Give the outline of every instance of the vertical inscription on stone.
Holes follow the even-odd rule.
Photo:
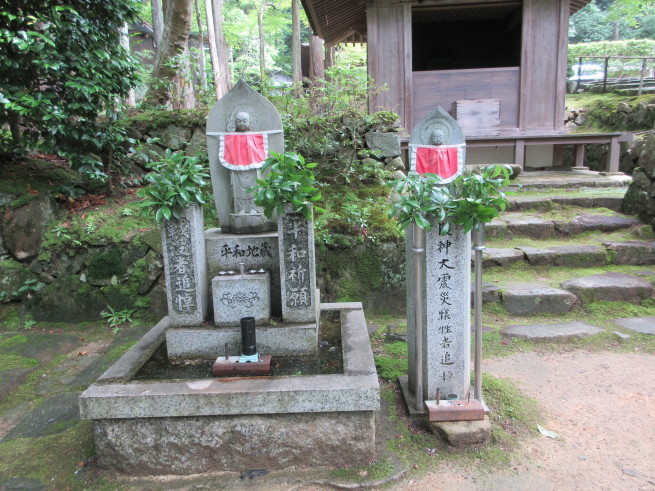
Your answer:
[[[284,246],[283,255],[286,289],[286,298],[283,300],[288,308],[303,308],[312,306],[310,289],[311,285],[309,273],[308,234],[307,220],[300,214],[287,214],[282,217],[284,239],[283,240]]]
[[[439,388],[444,397],[465,397],[468,390],[469,370],[470,313],[470,236],[463,233],[459,227],[453,227],[451,233],[442,235],[441,224],[427,234],[426,249],[426,283],[427,287],[426,296],[427,315],[425,331],[427,335],[427,374],[425,385],[430,396]]]
[[[188,219],[182,218],[176,221],[174,227],[172,221],[165,229],[168,251],[168,265],[170,273],[172,302],[174,311],[183,314],[189,314],[197,310],[196,297],[196,290],[192,249],[191,227]]]

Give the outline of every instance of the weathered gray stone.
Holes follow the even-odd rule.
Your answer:
[[[631,336],[627,334],[622,333],[617,331],[613,331],[613,334],[617,336],[621,342],[629,340]]]
[[[621,301],[637,303],[653,295],[653,285],[647,281],[629,274],[612,272],[572,279],[561,283],[561,287],[575,294],[582,302],[600,301],[604,300],[609,301]]]
[[[610,215],[590,215],[581,215],[574,218],[566,227],[565,232],[569,234],[579,234],[590,231],[594,231],[611,232],[640,225],[640,222],[630,217]]]
[[[553,208],[553,204],[556,198],[554,197],[550,199],[542,197],[511,197],[506,211],[514,211],[537,210],[547,211]]]
[[[193,135],[187,145],[185,151],[186,155],[197,156],[207,156],[207,138],[205,133],[204,128],[198,127],[193,131]]]
[[[37,438],[43,436],[60,433],[71,427],[79,422],[79,410],[78,399],[81,392],[72,392],[55,395],[45,400],[43,404],[33,410],[17,425],[8,432],[0,442],[5,442],[19,438]]]
[[[97,321],[102,310],[106,308],[107,303],[100,289],[91,287],[80,281],[78,275],[65,275],[34,293],[32,297],[23,302],[22,308],[38,321],[59,322],[70,322]]]
[[[145,261],[144,268],[139,272],[143,275],[138,278],[138,283],[137,290],[138,294],[143,295],[149,291],[162,274],[163,270],[163,260],[161,255],[152,249],[148,251],[145,257]]]
[[[506,222],[500,219],[495,219],[485,225],[485,234],[487,238],[504,238],[511,235],[511,233],[508,233],[508,227]]]
[[[256,270],[263,269],[271,273],[271,291],[272,295],[271,302],[272,316],[277,317],[282,317],[279,251],[278,232],[268,232],[256,234],[240,234],[222,233],[221,229],[214,229],[205,230],[205,239],[207,259],[208,277],[213,278],[223,271],[239,271],[239,263],[244,262],[246,270]]]
[[[93,431],[99,467],[133,475],[189,474],[217,471],[252,469],[286,469],[290,467],[309,467],[363,465],[375,459],[375,414],[372,410],[351,412],[333,412],[286,414],[241,415],[216,417],[209,416],[197,417],[95,420]]]
[[[620,212],[622,207],[623,197],[621,196],[599,196],[593,198],[593,205],[589,207],[600,208],[606,208],[615,211]]]
[[[1,231],[6,249],[18,260],[25,261],[35,258],[39,253],[45,229],[49,221],[55,217],[56,207],[53,199],[48,196],[40,195],[21,208],[5,212],[2,222]]]
[[[396,158],[392,158],[389,162],[385,164],[385,170],[392,172],[397,171],[397,170],[404,171],[405,169],[405,165],[401,157],[394,157]]]
[[[241,353],[241,332],[240,327],[221,327],[220,329],[210,328],[175,328],[167,330],[167,352],[169,359],[209,359],[214,358],[224,353],[224,345],[228,342],[231,353]],[[318,342],[318,326],[314,323],[309,324],[278,324],[274,326],[266,325],[257,327],[257,344],[260,354],[269,354],[274,353],[282,356],[314,354],[317,350]]]
[[[523,251],[516,249],[500,249],[488,248],[483,251],[483,267],[500,266],[507,266],[510,264],[523,261],[524,257]]]
[[[395,132],[388,133],[374,132],[368,132],[365,136],[366,142],[369,149],[381,157],[395,157],[400,155],[400,141],[399,134]]]
[[[158,128],[151,131],[152,136],[159,139],[158,144],[173,151],[180,150],[185,148],[191,137],[192,132],[191,128],[181,127],[174,124],[170,124],[165,128]]]
[[[172,326],[192,326],[201,325],[207,316],[209,299],[208,294],[207,264],[205,250],[204,229],[202,207],[194,205],[186,208],[181,219],[165,220],[162,224],[162,239],[168,300],[169,318]]]
[[[483,281],[482,288],[482,302],[485,303],[495,302],[499,300],[500,296],[500,288],[496,285]],[[475,286],[475,282],[471,282],[471,305],[474,306]]]
[[[643,317],[627,318],[615,319],[614,322],[622,327],[639,333],[646,334],[655,335],[655,315],[650,317]]]
[[[525,236],[533,238],[547,238],[555,236],[555,227],[552,221],[548,220],[544,220],[537,217],[529,216],[508,216],[503,217],[507,223],[508,231],[516,235]]]
[[[596,245],[567,245],[563,246],[553,246],[546,248],[518,247],[524,253],[526,258],[531,265],[548,265],[578,267],[585,267],[602,266],[606,264],[607,255],[605,249]]]
[[[17,300],[22,296],[18,291],[27,281],[39,279],[27,266],[20,262],[9,259],[9,260],[0,261],[0,292],[5,292],[4,296],[0,298],[0,302],[7,303]]]
[[[427,422],[431,431],[455,448],[460,448],[485,443],[489,438],[491,434],[491,425],[489,416],[485,415],[484,420],[474,421],[442,422]]]
[[[629,241],[627,242],[604,242],[601,244],[610,251],[614,251],[614,256],[612,260],[612,264],[625,265],[648,265],[655,264],[655,241]]]
[[[223,140],[226,133],[243,132],[243,128],[247,126],[251,132],[266,135],[268,156],[271,152],[284,153],[284,143],[281,119],[277,110],[272,103],[249,87],[242,79],[235,86],[213,106],[207,118],[207,141],[213,192],[217,211],[223,232],[238,233],[257,233],[275,230],[277,225],[277,218],[266,219],[262,213],[263,209],[252,202],[252,195],[246,189],[255,185],[255,179],[260,171],[257,166],[261,167],[260,163],[254,163],[243,170],[228,169],[221,161],[221,149],[225,147]],[[237,115],[246,113],[248,120],[237,128]]]
[[[291,212],[290,204],[285,212],[278,218],[279,244],[279,255],[282,307],[282,320],[287,323],[316,323],[318,310],[316,291],[316,270],[313,220],[308,220],[300,213]]]
[[[426,235],[423,307],[424,311],[423,340],[423,400],[431,399],[438,386],[444,394],[455,394],[459,397],[464,397],[468,393],[470,382],[470,295],[471,288],[470,245],[470,234],[466,234],[458,227],[451,229],[450,235],[440,235],[438,223],[434,225]],[[415,393],[417,376],[415,363],[416,341],[416,330],[415,311],[415,274],[412,248],[413,232],[409,227],[406,232],[407,282],[407,299],[409,370],[409,389]]]
[[[587,337],[602,332],[601,328],[577,321],[567,323],[553,324],[519,325],[513,325],[501,330],[501,335],[508,337],[523,339],[536,342],[556,342],[579,338]]]
[[[575,304],[577,300],[576,296],[568,291],[551,288],[545,289],[521,290],[511,290],[502,292],[502,297],[503,305],[512,315],[531,315],[543,313],[562,313],[570,311]]]
[[[214,314],[214,324],[219,327],[239,326],[241,317],[254,317],[256,326],[266,325],[270,321],[271,313],[270,290],[270,272],[254,273],[244,272],[244,274],[224,275],[218,275],[212,279],[212,291]]]

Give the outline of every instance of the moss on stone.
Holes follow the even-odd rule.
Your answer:
[[[124,263],[122,251],[118,248],[111,248],[107,250],[95,255],[88,261],[87,270],[89,277],[97,279],[108,279],[114,276],[122,276],[128,270]]]
[[[200,109],[195,109],[152,111],[147,111],[135,116],[129,117],[122,120],[118,123],[120,126],[133,129],[144,134],[149,132],[154,129],[165,127],[172,124],[181,127],[193,128],[198,127],[205,127],[207,118],[208,108],[202,108]]]
[[[39,364],[37,360],[20,356],[12,353],[0,353],[0,372],[14,369],[25,368],[30,368],[36,366]]]
[[[79,468],[78,463],[86,461],[93,453],[93,442],[91,430],[91,421],[83,421],[68,430],[58,434],[34,439],[26,438],[14,439],[0,444],[0,476],[36,479],[47,489],[77,489],[82,487],[75,472]]]

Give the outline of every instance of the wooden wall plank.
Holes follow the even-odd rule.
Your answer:
[[[568,0],[524,0],[523,19],[523,42],[521,67],[520,114],[519,120],[521,129],[525,131],[557,131],[563,129],[563,112],[560,112],[559,106],[564,104],[563,97],[566,82],[565,71],[561,74],[566,53],[563,38],[566,25],[561,24],[569,18],[563,14],[565,5],[568,12]]]
[[[403,5],[397,5],[386,7],[373,6],[368,6],[367,13],[368,49],[368,64],[369,74],[378,86],[386,85],[388,89],[372,98],[369,104],[369,111],[389,110],[398,113],[401,118],[401,124],[406,127],[405,105],[406,77],[406,53],[405,42],[405,33],[406,17],[404,13],[408,6]]]
[[[452,103],[458,100],[477,99],[500,99],[500,129],[518,128],[518,111],[519,67],[508,68],[495,68],[413,72],[413,95],[414,109],[412,126],[416,124],[437,106],[441,106],[447,111],[451,109]]]

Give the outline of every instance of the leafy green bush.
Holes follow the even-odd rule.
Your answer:
[[[265,174],[261,179],[257,179],[257,185],[247,191],[254,193],[254,201],[259,206],[263,206],[265,215],[270,218],[275,210],[279,214],[283,214],[285,204],[291,204],[295,212],[302,213],[308,220],[312,219],[312,205],[321,198],[320,190],[315,186],[316,182],[314,174],[311,169],[316,167],[317,163],[305,163],[305,159],[300,155],[290,152],[282,154],[272,152],[272,156],[266,159],[262,169]],[[324,210],[314,206],[319,212]]]
[[[121,146],[126,134],[111,125],[111,117],[104,121],[98,117],[101,113],[115,114],[135,82],[136,62],[120,44],[120,29],[136,17],[136,4],[131,0],[108,0],[100,2],[90,2],[86,0],[68,0],[64,2],[22,2],[0,12],[0,125],[10,127],[12,137],[11,146],[0,149],[3,153],[18,155],[35,148],[50,153],[56,153],[69,159],[73,167],[94,178],[105,179],[107,169],[94,153],[103,153],[109,156]]]
[[[202,204],[206,202],[204,187],[209,177],[206,166],[202,164],[198,156],[188,156],[181,152],[174,152],[167,148],[163,160],[148,165],[154,171],[144,177],[150,185],[137,191],[137,195],[143,199],[141,206],[153,212],[157,223],[165,219],[180,218],[184,209],[193,204]]]

